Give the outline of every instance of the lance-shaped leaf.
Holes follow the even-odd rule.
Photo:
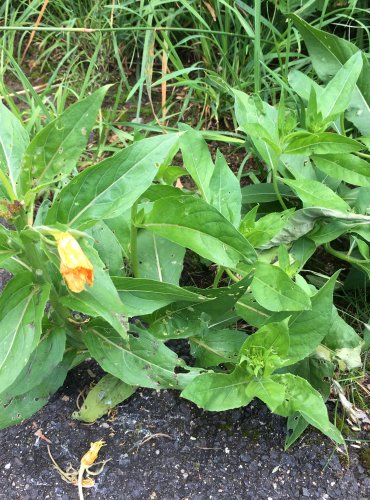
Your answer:
[[[286,393],[285,387],[277,382],[273,380],[269,377],[260,377],[252,379],[246,388],[246,394],[252,399],[257,398],[264,402],[272,412],[275,412],[276,408],[280,407],[283,404]]]
[[[123,277],[114,277],[113,282],[124,305],[130,316],[149,314],[173,302],[185,302],[196,303],[207,301],[207,298],[200,294],[195,293],[175,285],[168,283],[160,282],[153,280],[139,278]]]
[[[159,236],[152,232],[144,230],[139,230],[137,239],[138,253],[138,259],[139,277],[146,278],[178,285],[183,267],[183,262],[185,254],[185,248],[173,242]]]
[[[240,129],[243,130],[248,134],[255,132],[251,138],[256,149],[264,161],[271,168],[276,167],[279,159],[279,154],[272,145],[279,145],[278,129],[277,125],[278,113],[277,109],[264,102],[258,97],[252,97],[243,92],[234,89],[233,91],[235,98],[235,112],[237,121]],[[265,132],[261,139],[261,130]],[[269,136],[269,142],[266,141],[266,136]]]
[[[150,185],[156,175],[158,165],[174,155],[177,149],[178,139],[178,134],[174,133],[141,140],[135,143],[109,158],[85,170],[74,178],[57,196],[46,218],[46,224],[57,222],[67,224],[73,227],[84,228],[91,226],[98,220],[113,218],[130,208],[133,204]]]
[[[274,409],[276,413],[287,417],[297,412],[301,414],[305,420],[336,442],[340,444],[344,443],[343,437],[339,431],[329,420],[327,410],[324,402],[320,394],[304,379],[292,374],[285,374],[283,375],[274,375],[270,378],[275,382],[285,386],[286,392],[284,402],[279,406]]]
[[[94,422],[105,414],[110,410],[127,399],[136,391],[137,387],[132,386],[127,384],[121,380],[109,374],[105,374],[99,381],[89,392],[79,411],[75,411],[72,415],[74,419],[85,422],[90,423]]]
[[[214,165],[207,145],[200,132],[186,127],[186,132],[181,136],[180,143],[185,168],[196,184],[204,200],[210,203],[211,201],[211,189],[210,185],[211,179],[214,169]]]
[[[292,315],[289,323],[290,341],[290,345],[288,355],[291,365],[292,364],[304,358],[313,352],[330,330],[332,318],[332,300],[335,283],[339,273],[338,270],[316,294],[311,297],[311,301],[312,309],[308,311],[302,311]],[[275,320],[273,315],[271,321]]]
[[[302,155],[339,153],[350,153],[364,149],[363,145],[359,142],[355,140],[338,134],[327,132],[318,133],[300,132],[296,132],[289,137],[284,153],[291,155]]]
[[[30,187],[55,182],[67,175],[73,170],[89,139],[90,133],[95,122],[104,97],[109,87],[105,86],[86,98],[70,106],[57,118],[43,128],[33,139],[25,152],[20,179],[21,192],[24,194]]]
[[[250,244],[234,227],[231,223],[220,214],[217,210],[200,199],[187,196],[160,199],[153,203],[151,211],[144,215],[142,219],[137,221],[137,225],[153,232],[195,252],[204,257],[220,265],[227,267],[236,268],[237,264],[242,261],[250,263],[256,261],[256,252]]]
[[[41,336],[41,322],[51,285],[35,285],[32,281],[32,273],[27,272],[16,275],[7,285],[0,298],[0,393],[12,384],[26,365]]]
[[[98,323],[90,325],[82,335],[91,355],[95,358],[105,371],[124,381],[126,384],[158,389],[163,388],[182,388],[201,372],[199,370],[186,367],[185,363],[171,350],[147,332],[135,329],[134,335],[129,335],[129,341],[124,342],[122,338],[109,327]],[[182,368],[185,373],[176,373],[178,367]]]
[[[312,158],[316,166],[322,171],[330,176],[356,186],[370,187],[370,163],[367,161],[357,156],[349,154],[330,154],[321,156],[316,155]]]
[[[101,221],[96,224],[89,230],[89,234],[95,239],[94,246],[98,252],[101,259],[104,263],[108,271],[111,276],[121,276],[123,274],[123,267],[124,267],[122,247],[115,234],[104,221]]]
[[[175,303],[155,312],[151,315],[144,318],[150,325],[150,332],[158,338],[165,340],[190,337],[193,335],[197,335],[205,328],[211,328],[218,329],[226,327],[234,322],[238,319],[238,315],[233,310],[235,304],[251,283],[251,277],[249,276],[231,286],[215,289],[198,289],[194,287],[188,287],[188,289],[197,293],[204,295],[208,300],[203,303],[195,303],[190,305],[187,303]]]
[[[363,63],[362,60],[361,51],[358,51],[343,65],[332,79],[327,85],[320,97],[319,104],[319,108],[324,118],[330,117],[334,118],[345,111],[350,103],[357,80],[361,72]]]
[[[300,32],[305,42],[314,68],[320,79],[325,82],[333,78],[343,66],[352,56],[358,52],[358,47],[350,42],[332,34],[325,32],[313,27],[295,14],[289,15]],[[352,95],[346,117],[365,135],[370,133],[370,66],[364,53],[363,55],[363,67]]]
[[[21,243],[16,232],[6,228],[0,224],[0,263],[5,261],[14,255],[16,255],[21,245]]]
[[[2,402],[30,391],[41,383],[45,379],[45,375],[53,371],[56,366],[62,361],[65,348],[66,336],[65,331],[61,328],[53,326],[53,329],[44,336],[29,358],[28,362],[12,385],[4,392],[0,396]]]
[[[69,351],[64,357],[62,361],[56,365],[56,367],[49,372],[45,371],[45,376],[41,382],[30,390],[16,396],[12,396],[8,394],[0,394],[0,403],[2,410],[0,413],[0,429],[19,423],[31,416],[47,403],[51,395],[55,393],[63,383],[70,367],[72,359],[76,355],[75,351]]]
[[[239,227],[241,216],[241,190],[239,182],[237,178],[229,167],[225,158],[218,149],[216,156],[215,167],[210,182],[210,199],[209,203],[217,209],[227,219],[236,227]]]
[[[337,210],[344,212],[350,211],[350,207],[344,200],[325,185],[317,181],[304,179],[292,180],[285,179],[284,182],[290,186],[295,191],[305,207],[319,207]]]
[[[233,372],[229,374],[219,373],[208,373],[200,375],[193,380],[181,393],[181,397],[190,400],[200,407],[210,411],[223,411],[244,406],[250,403],[254,396],[248,396],[246,390],[247,386],[251,380],[251,376],[246,374],[245,370],[237,366]]]
[[[256,270],[251,287],[253,295],[259,304],[265,308],[272,311],[299,311],[312,309],[309,296],[295,283],[288,276],[281,268],[266,263],[258,262],[256,266]]]
[[[191,350],[191,354],[196,360],[198,366],[207,368],[217,366],[222,363],[231,363],[236,364],[237,362],[239,351],[246,338],[246,334],[241,331],[233,329],[213,330],[207,328],[197,329],[193,329],[193,334],[189,339]]]
[[[18,119],[5,105],[0,102],[0,169],[8,178],[15,195],[17,195],[17,182],[20,172],[23,155],[29,143],[29,137],[27,131]]]

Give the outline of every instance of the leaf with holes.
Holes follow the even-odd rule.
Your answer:
[[[20,178],[20,192],[24,194],[32,187],[40,185],[46,185],[59,180],[70,173],[75,166],[89,139],[90,133],[96,121],[97,115],[109,86],[105,86],[95,92],[90,96],[70,106],[58,117],[42,129],[33,139],[26,150],[24,156]]]
[[[0,298],[0,394],[13,383],[26,365],[32,352],[36,347],[41,335],[41,321],[49,295],[50,285],[35,285],[32,280],[32,274],[26,272],[17,274],[7,285]]]
[[[178,134],[174,133],[163,136],[153,137],[136,142],[122,151],[85,170],[76,176],[57,196],[46,218],[46,224],[63,223],[75,228],[86,228],[92,226],[97,221],[116,217],[130,208],[133,204],[146,190],[151,184],[157,172],[157,167],[168,158],[172,157],[177,150]]]
[[[17,184],[18,179],[21,169],[23,155],[29,143],[29,137],[27,132],[22,124],[10,110],[0,101],[0,169],[9,179],[9,181],[15,196],[17,196],[18,187]]]

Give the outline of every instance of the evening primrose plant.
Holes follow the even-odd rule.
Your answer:
[[[91,423],[133,394],[138,387],[181,390],[181,396],[210,411],[223,411],[247,405],[256,398],[264,402],[272,412],[288,418],[287,446],[293,443],[310,423],[338,444],[344,444],[340,431],[330,422],[324,401],[329,395],[331,378],[340,360],[342,369],[360,364],[361,338],[340,316],[333,304],[333,290],[339,283],[339,270],[316,287],[305,279],[302,269],[318,244],[300,233],[289,240],[280,234],[292,234],[301,224],[302,211],[293,205],[282,214],[257,215],[259,205],[244,199],[239,183],[219,150],[213,159],[201,133],[183,125],[179,131],[138,140],[102,161],[79,172],[78,159],[84,151],[107,88],[103,88],[68,108],[30,140],[21,122],[2,104],[0,108],[1,207],[4,224],[0,226],[0,265],[13,275],[0,296],[0,427],[7,427],[26,419],[43,406],[64,381],[68,371],[89,358],[94,358],[106,373],[91,391],[73,418]],[[216,269],[213,287],[180,286],[186,248]],[[324,215],[341,209],[311,208],[310,231]],[[192,362],[183,360],[170,340],[188,344]],[[174,187],[177,176],[190,176],[196,189]],[[352,213],[349,207],[342,215],[360,225],[366,216]],[[173,167],[172,159],[181,155],[184,167]]]

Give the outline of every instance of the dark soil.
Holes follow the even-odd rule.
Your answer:
[[[365,500],[370,497],[370,479],[360,459],[365,450],[349,447],[350,464],[347,468],[335,453],[329,440],[313,430],[307,432],[301,441],[287,452],[283,451],[285,420],[271,415],[264,406],[254,403],[247,408],[221,413],[206,413],[179,397],[177,393],[168,391],[139,390],[129,401],[119,407],[116,415],[102,419],[91,426],[72,420],[70,416],[75,409],[75,401],[80,391],[92,382],[84,366],[75,370],[70,374],[64,387],[46,407],[25,423],[0,432],[0,499],[38,500],[42,499],[73,500],[78,498],[77,488],[62,481],[52,466],[45,441],[34,435],[39,428],[51,442],[51,453],[64,470],[70,463],[78,469],[80,457],[88,450],[90,442],[104,439],[108,443],[100,452],[99,459],[111,458],[93,488],[85,491],[85,498],[106,500],[135,499],[161,500],[250,499],[293,499],[304,498]],[[90,363],[90,374],[99,373],[97,367]]]

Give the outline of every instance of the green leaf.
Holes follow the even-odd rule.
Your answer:
[[[312,309],[308,311],[302,311],[292,315],[289,323],[290,339],[290,346],[288,356],[292,364],[304,358],[312,353],[329,332],[331,323],[333,292],[335,284],[339,272],[338,270],[316,294],[311,297],[311,301]],[[274,316],[272,316],[270,321],[274,321]]]
[[[71,364],[72,356],[73,352],[69,352],[59,364],[50,372],[46,373],[41,383],[30,390],[14,397],[7,394],[0,394],[0,403],[2,410],[0,413],[0,428],[4,428],[13,425],[15,425],[30,417],[47,403],[51,395],[54,394],[63,383]]]
[[[136,387],[127,384],[121,380],[109,374],[107,374],[101,378],[97,384],[90,390],[79,411],[75,411],[72,415],[74,419],[88,423],[92,423],[106,414],[110,410],[127,399],[136,391]]]
[[[8,229],[4,227],[4,226],[0,224],[0,264],[18,253],[20,247],[21,249],[21,243],[16,232]]]
[[[98,251],[99,255],[105,266],[111,276],[119,276],[123,274],[123,268],[124,266],[122,248],[113,231],[102,221],[100,221],[91,228],[88,232],[94,239],[94,248]]]
[[[50,285],[35,285],[32,281],[32,273],[25,272],[17,275],[8,283],[0,298],[0,393],[12,384],[26,365],[41,336],[41,322],[47,300],[49,296]]]
[[[111,230],[116,240],[120,245],[121,249],[121,253],[128,259],[130,253],[131,233],[131,209],[129,209],[117,216],[117,217],[104,220],[104,224]]]
[[[81,240],[80,245],[84,252],[88,257],[94,268],[94,282],[92,287],[88,287],[82,292],[77,294],[71,293],[67,296],[60,298],[62,304],[69,308],[89,315],[93,317],[97,317],[101,316],[118,331],[123,338],[127,338],[126,327],[128,310],[121,301],[117,291],[110,276],[104,269],[104,265],[100,259],[98,253],[88,245],[86,241]]]
[[[349,154],[314,156],[312,158],[316,166],[322,171],[332,177],[336,178],[353,185],[366,187],[370,187],[370,163],[363,159],[357,156]]]
[[[161,199],[153,203],[152,209],[143,219],[136,224],[195,252],[204,257],[222,266],[235,268],[240,261],[251,263],[256,259],[256,254],[253,248],[248,242],[217,210],[201,200],[193,197],[184,196]]]
[[[0,396],[0,400],[10,399],[30,391],[35,387],[42,383],[46,374],[51,373],[62,360],[64,354],[66,339],[65,331],[61,328],[53,326],[53,329],[43,337],[38,345],[32,353],[26,365],[20,373],[12,385],[5,390]]]
[[[98,362],[105,371],[124,381],[126,384],[157,389],[164,388],[175,388],[180,389],[199,374],[199,370],[186,367],[185,363],[171,350],[144,330],[137,331],[135,328],[135,336],[129,335],[129,341],[124,342],[117,333],[103,325],[93,324],[83,333],[83,338],[91,354]],[[177,367],[182,367],[185,373],[175,373]]]
[[[339,368],[344,369],[351,370],[362,366],[361,351],[363,344],[363,340],[350,325],[345,322],[339,315],[337,309],[333,306],[332,310],[331,325],[329,330],[322,342],[322,344],[330,349],[331,358],[339,362]]]
[[[311,89],[313,86],[316,96],[320,99],[324,89],[318,85],[315,81],[310,78],[304,73],[295,69],[290,71],[288,75],[288,81],[290,85],[297,94],[308,103],[311,93]]]
[[[246,388],[251,379],[244,370],[237,366],[231,374],[215,373],[210,373],[202,374],[197,377],[182,391],[181,396],[195,403],[196,405],[209,411],[224,411],[245,406],[254,398],[247,395]]]
[[[327,361],[313,356],[310,356],[294,365],[289,367],[289,372],[295,375],[297,375],[306,380],[319,392],[325,401],[327,400],[330,394],[331,385],[331,381],[334,371],[334,367],[333,363]]]
[[[238,318],[235,312],[233,311],[234,305],[251,283],[251,279],[249,276],[231,286],[215,289],[198,289],[194,287],[187,287],[187,289],[203,295],[208,299],[206,302],[197,304],[179,303],[175,303],[155,312],[151,316],[143,318],[150,324],[150,332],[158,338],[165,340],[173,338],[186,338],[195,335],[199,336],[203,329],[211,328],[220,329],[235,322]]]
[[[245,204],[252,205],[256,203],[266,203],[276,201],[278,200],[273,184],[269,183],[261,183],[259,184],[253,184],[246,186],[242,187],[241,191],[242,193],[242,203]],[[287,196],[292,197],[292,192],[287,186],[283,185],[279,185],[279,191],[281,195],[285,197]]]
[[[161,237],[149,231],[139,229],[137,238],[139,277],[161,281],[178,285],[183,267],[183,262],[185,254],[185,248],[167,239]]]
[[[302,19],[292,13],[290,17],[300,32],[305,42],[314,68],[320,79],[325,82],[331,79],[353,55],[358,52],[358,47],[346,40],[313,27]],[[355,124],[356,127],[365,135],[370,133],[370,66],[364,54],[363,55],[363,68],[352,96],[349,108],[346,114],[346,118]]]
[[[287,424],[287,436],[286,436],[284,449],[285,451],[294,444],[295,441],[301,436],[308,426],[309,424],[304,418],[304,417],[297,412],[287,418]]]
[[[250,133],[249,124],[258,124],[266,130],[274,143],[279,146],[278,126],[277,128],[278,111],[267,103],[262,101],[259,97],[248,96],[246,93],[233,89],[235,100],[235,114],[240,129]],[[273,147],[260,138],[256,137],[252,137],[253,144],[263,160],[270,168],[274,168],[278,163],[279,155]]]
[[[273,212],[266,215],[257,220],[253,228],[243,233],[247,240],[255,247],[263,247],[267,243],[286,226],[287,222],[291,216],[295,209],[291,209],[281,212]]]
[[[272,311],[299,311],[311,309],[310,299],[306,293],[296,284],[295,284],[283,270],[276,266],[259,262],[256,265],[256,271],[251,286],[252,292],[257,302],[262,306]]]
[[[316,133],[302,132],[296,132],[289,137],[283,154],[298,155],[327,154],[331,154],[350,153],[364,149],[362,144],[355,140],[335,133],[327,132]]]
[[[343,444],[344,440],[340,432],[329,420],[327,410],[321,395],[303,378],[290,374],[284,374],[282,375],[274,375],[270,378],[276,382],[285,386],[286,390],[285,399],[282,405],[275,408],[274,412],[283,416],[288,416],[293,415],[297,411],[312,425],[339,444]]]
[[[265,324],[268,320],[272,313],[260,305],[254,298],[252,293],[247,292],[237,301],[236,306],[236,310],[237,314],[249,324],[255,327],[259,328]]]
[[[25,151],[29,143],[29,137],[25,128],[15,115],[0,101],[0,169],[9,179],[10,183],[15,195],[17,195],[17,182],[20,172],[22,159]]]
[[[63,177],[71,173],[88,142],[91,130],[96,122],[97,115],[109,86],[105,86],[95,92],[90,96],[70,106],[57,118],[44,127],[33,139],[25,152],[20,179],[21,192],[25,193],[32,187],[58,181]]]
[[[182,153],[185,168],[196,184],[204,200],[211,203],[211,191],[210,184],[214,169],[214,165],[207,145],[202,135],[198,130],[188,129],[180,136],[180,146]]]
[[[122,151],[103,161],[85,170],[74,178],[59,194],[54,201],[46,219],[46,224],[52,224],[57,222],[77,228],[85,228],[91,226],[97,221],[103,219],[113,218],[130,208],[133,204],[150,185],[157,172],[157,166],[173,155],[177,151],[178,134],[173,133],[144,139],[129,146]]]
[[[229,329],[219,330],[211,330],[205,328],[199,331],[195,331],[190,338],[191,355],[196,359],[197,366],[208,368],[217,366],[223,363],[237,363],[239,351],[246,338],[246,334],[241,331]]]
[[[352,327],[341,318],[338,313],[338,310],[333,305],[332,309],[331,324],[329,331],[323,340],[323,344],[335,352],[336,349],[348,347],[354,348],[358,346],[362,343],[362,339],[356,332],[353,327]]]
[[[285,179],[284,182],[294,190],[302,201],[304,206],[319,207],[337,210],[344,212],[349,212],[350,208],[348,204],[328,187],[318,181],[308,180],[291,180]]]
[[[361,52],[358,51],[342,66],[328,84],[320,96],[319,103],[319,110],[322,114],[324,119],[330,117],[334,119],[348,108],[355,87],[363,65]]]
[[[274,412],[276,408],[280,407],[284,402],[285,395],[286,391],[284,386],[268,377],[264,378],[255,378],[250,381],[246,388],[246,393],[252,400],[256,397],[265,403],[272,412]]]
[[[210,199],[209,203],[213,206],[228,220],[236,227],[239,227],[241,216],[241,191],[239,182],[237,178],[229,167],[222,153],[218,149],[216,156],[215,167],[210,182]]]
[[[178,286],[172,284],[141,278],[119,277],[114,277],[113,282],[124,305],[130,316],[135,316],[149,314],[173,302],[189,302],[194,303],[207,301],[207,298],[202,295],[192,292]]]
[[[309,238],[303,237],[299,237],[294,243],[291,248],[291,255],[293,255],[296,267],[297,270],[301,270],[304,266],[306,262],[310,259],[316,250],[316,246],[314,242]]]
[[[173,339],[180,339],[194,337],[192,336],[200,337],[209,330],[209,316],[199,311],[194,311],[192,306],[187,308],[183,308],[179,311],[172,314],[169,311],[168,314],[158,318],[150,325],[148,331],[156,338],[166,341]],[[192,308],[192,312],[188,310]]]

